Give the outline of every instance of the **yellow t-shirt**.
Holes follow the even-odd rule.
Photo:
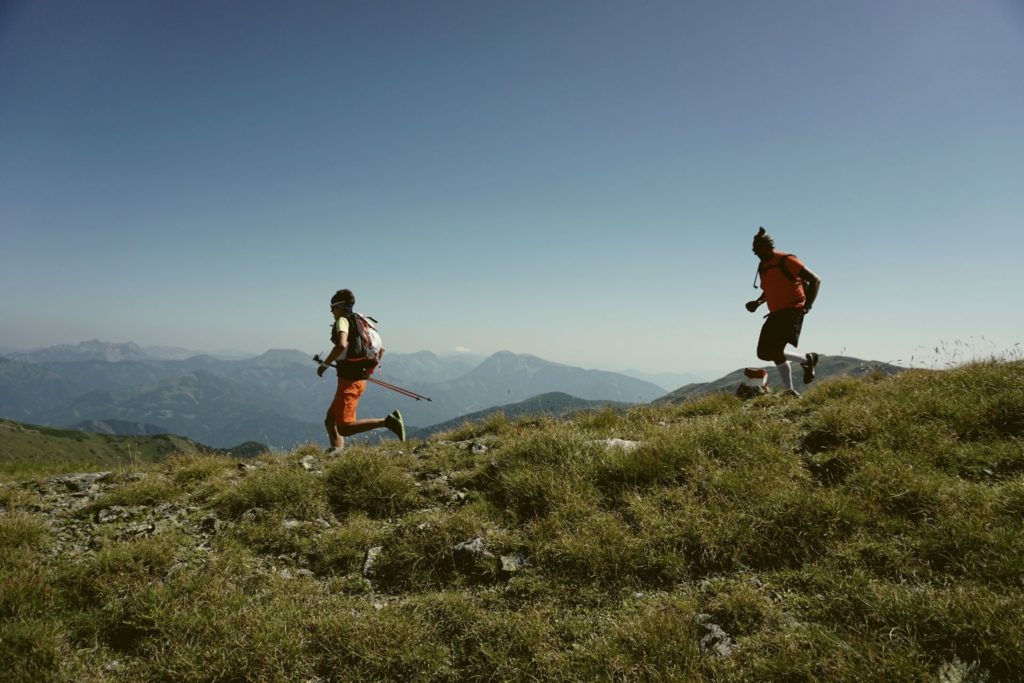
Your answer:
[[[331,338],[332,344],[338,345],[340,342],[342,334],[346,335],[346,339],[349,331],[349,321],[344,317],[339,317],[332,326]]]

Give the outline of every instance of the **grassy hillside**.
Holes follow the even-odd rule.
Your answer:
[[[0,474],[25,474],[31,472],[48,472],[132,466],[163,461],[176,453],[232,454],[244,457],[256,455],[266,449],[259,444],[246,443],[231,449],[216,449],[183,437],[170,434],[146,436],[118,436],[69,430],[64,430],[0,419]]]
[[[0,484],[0,656],[13,680],[151,681],[464,681],[468,680],[1019,681],[1024,660],[1024,362],[979,364],[948,371],[831,379],[811,386],[802,398],[770,396],[745,402],[720,394],[689,402],[574,415],[571,419],[497,417],[424,442],[352,448],[330,460],[313,447],[259,460],[250,469],[222,456],[184,456],[118,476],[71,475]]]
[[[903,371],[903,368],[879,361],[866,361],[850,356],[821,356],[820,362],[816,369],[816,381],[821,381],[830,377],[842,376],[847,377],[861,377],[872,374],[890,375]],[[677,403],[719,392],[735,393],[737,387],[744,378],[744,368],[740,368],[716,380],[709,382],[688,384],[657,399],[654,403]],[[784,388],[774,366],[768,364],[768,382],[773,391],[780,391]],[[802,370],[797,363],[791,362],[795,386],[802,392],[804,388]]]
[[[562,416],[586,410],[595,410],[607,407],[626,409],[629,404],[606,401],[580,399],[562,392],[549,392],[518,402],[474,412],[449,421],[414,431],[415,438],[426,438],[437,433],[455,430],[465,426],[472,430],[472,424],[493,418],[498,415],[511,419],[527,416],[547,415]]]

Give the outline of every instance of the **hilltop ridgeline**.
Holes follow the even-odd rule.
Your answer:
[[[162,462],[172,455],[183,453],[202,455],[225,455],[241,458],[250,458],[270,452],[265,445],[255,442],[245,442],[230,448],[214,448],[187,438],[165,433],[149,433],[132,436],[108,433],[111,425],[104,423],[83,425],[77,430],[64,430],[12,421],[0,418],[0,473],[12,473],[61,470],[68,471],[78,468],[94,469],[135,466]]]
[[[913,371],[817,381],[800,399],[769,395],[744,402],[723,393],[676,404],[578,413],[567,419],[490,417],[424,441],[355,447],[332,459],[311,448],[244,462],[222,456],[180,455],[160,465],[111,472],[68,474],[0,484],[0,585],[14,588],[0,595],[0,659],[25,680],[514,680],[529,676],[544,680],[1012,680],[1024,667],[1024,535],[1024,363],[992,362],[941,372]]]
[[[276,449],[288,449],[309,441],[327,442],[321,420],[336,388],[332,378],[317,379],[308,354],[292,350],[273,350],[252,359],[225,360],[203,355],[165,361],[135,345],[92,342],[71,346],[57,347],[0,359],[0,416],[26,423],[122,434],[171,433],[224,449],[246,441],[258,441]],[[411,430],[418,427],[428,434],[442,428],[437,426],[505,408],[511,415],[546,404],[537,397],[555,393],[568,394],[577,403],[633,404],[695,396],[719,389],[735,390],[736,372],[716,382],[688,385],[664,397],[663,388],[619,373],[589,370],[554,363],[532,356],[502,351],[484,359],[473,357],[439,357],[427,351],[411,354],[387,354],[377,377],[432,397],[432,402],[413,401],[377,386],[370,386],[360,405],[361,415],[380,415],[400,407]],[[884,364],[827,356],[819,369],[820,378],[865,367],[884,368]]]

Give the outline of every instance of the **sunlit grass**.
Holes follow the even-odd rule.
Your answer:
[[[1024,409],[1024,361],[974,363],[944,371],[911,371],[895,377],[827,380],[811,386],[800,401],[768,396],[745,402],[722,395],[682,404],[580,414],[562,420],[495,417],[436,436],[412,453],[408,443],[353,447],[330,459],[313,447],[241,465],[230,458],[187,455],[131,473],[118,471],[66,509],[51,509],[47,489],[30,482],[0,484],[0,659],[23,680],[737,680],[1014,680],[1024,668]],[[100,523],[95,514],[116,504],[133,509],[132,519]],[[153,521],[145,535],[131,531],[140,519]]]

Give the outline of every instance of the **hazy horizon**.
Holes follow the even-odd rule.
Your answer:
[[[259,351],[246,351],[238,349],[196,349],[140,344],[131,340],[123,341],[112,341],[95,338],[78,342],[32,347],[22,347],[10,346],[0,341],[0,355],[28,353],[65,346],[72,347],[95,342],[103,344],[121,345],[134,344],[144,352],[162,351],[166,353],[180,352],[188,357],[205,355],[225,360],[243,360],[255,358],[273,352],[281,351],[302,353],[311,357],[316,353],[323,353],[323,349],[315,352],[306,349],[290,348],[272,348]],[[504,352],[538,357],[545,361],[577,367],[626,374],[651,376],[682,377],[689,381],[707,381],[730,372],[736,368],[715,370],[705,373],[655,370],[647,371],[631,367],[590,368],[575,362],[560,363],[534,354],[521,353],[511,349],[500,349],[490,354],[484,355],[466,351],[437,351],[429,349],[421,349],[413,352],[391,352],[409,355],[425,352],[431,353],[440,358],[467,358],[482,362],[496,353]],[[678,388],[674,386],[665,388]]]

